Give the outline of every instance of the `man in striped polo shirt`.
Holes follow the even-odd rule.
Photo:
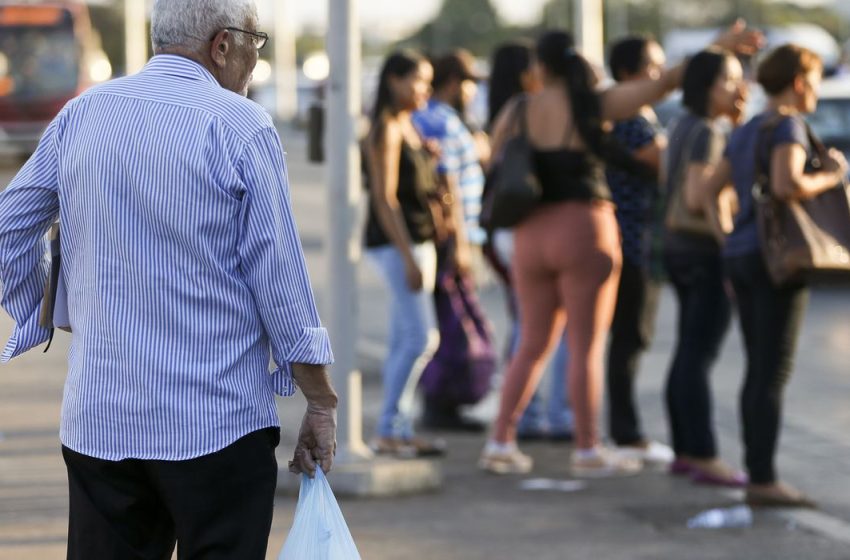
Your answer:
[[[259,32],[254,0],[157,0],[152,13],[151,32],[155,55],[140,73],[95,87],[68,103],[48,127],[36,151],[0,196],[0,279],[3,285],[2,304],[17,324],[2,356],[3,362],[47,340],[48,331],[37,324],[46,272],[44,235],[50,224],[61,218],[62,258],[72,336],[60,431],[69,480],[70,512],[68,559],[169,558],[177,540],[182,558],[265,559],[278,469],[274,452],[280,437],[274,394],[288,395],[300,387],[308,402],[290,471],[314,473],[316,468],[331,469],[334,454],[336,397],[324,366],[332,362],[331,346],[317,312],[292,211],[283,152],[270,116],[244,96],[266,34]],[[277,367],[269,373],[270,357]]]
[[[434,60],[433,95],[426,107],[413,115],[414,123],[422,136],[439,144],[438,171],[446,221],[449,225],[448,238],[440,241],[438,248],[438,278],[445,273],[469,274],[473,258],[471,247],[481,247],[487,236],[479,224],[484,178],[481,161],[489,156],[489,142],[478,142],[465,121],[466,108],[477,94],[477,77],[474,71],[474,59],[470,53],[460,48]],[[478,432],[485,430],[484,424],[461,413],[460,405],[454,402],[451,397],[439,398],[425,396],[422,426],[429,429]],[[443,297],[440,293],[441,288],[438,281],[435,298]],[[442,341],[446,343],[446,336],[441,332]]]

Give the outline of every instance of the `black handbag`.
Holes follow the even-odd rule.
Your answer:
[[[845,178],[833,188],[809,199],[783,201],[776,198],[771,191],[768,172],[764,167],[761,156],[765,151],[764,143],[781,119],[774,118],[763,124],[759,132],[756,153],[756,182],[753,188],[755,213],[762,254],[770,276],[776,286],[790,282],[821,281],[846,283],[850,278],[850,188]],[[814,169],[819,169],[821,160],[826,154],[826,149],[806,123],[809,141],[816,154],[811,164]]]
[[[519,133],[508,140],[503,148],[496,164],[489,174],[482,202],[482,213],[481,224],[485,229],[510,228],[524,220],[538,205],[542,192],[542,188],[534,170],[533,151],[528,139],[526,110],[527,98],[523,96],[517,103],[515,109],[515,123],[519,123]]]

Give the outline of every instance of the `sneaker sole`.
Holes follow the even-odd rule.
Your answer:
[[[526,474],[532,470],[533,465],[529,465],[527,468],[523,467],[521,468],[508,464],[495,462],[491,462],[485,459],[480,459],[478,463],[479,469],[498,475],[519,474]]]
[[[577,477],[588,478],[610,478],[635,476],[641,472],[642,468],[628,469],[622,469],[614,467],[597,468],[599,467],[590,468],[571,466],[571,470],[572,474]]]

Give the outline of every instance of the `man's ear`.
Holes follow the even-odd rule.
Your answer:
[[[218,66],[222,68],[226,66],[227,58],[230,48],[230,43],[226,40],[231,36],[230,32],[226,30],[222,30],[212,39],[210,46],[210,56],[213,62]]]

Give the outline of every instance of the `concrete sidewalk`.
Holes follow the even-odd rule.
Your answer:
[[[696,486],[661,472],[646,472],[631,478],[589,481],[586,488],[574,493],[522,490],[520,484],[528,478],[567,479],[568,446],[543,443],[524,446],[537,462],[533,475],[498,477],[478,471],[475,465],[483,437],[443,434],[449,442],[449,454],[442,462],[445,480],[442,490],[427,495],[339,501],[364,560],[390,560],[433,558],[449,560],[578,559],[739,559],[836,560],[850,558],[847,524],[840,525],[838,535],[829,535],[829,521],[844,523],[829,510],[809,528],[789,517],[772,513],[757,513],[752,528],[714,531],[686,529],[686,519],[707,508],[733,505],[735,493]],[[6,437],[0,444],[0,560],[59,560],[63,558],[67,515],[67,494],[56,434],[62,376],[59,363],[52,367],[32,367],[39,355],[5,372],[0,387],[0,425]],[[276,558],[291,524],[295,505],[295,496],[278,495],[268,558]],[[294,444],[294,429],[303,410],[300,396],[279,403],[285,434],[278,456],[284,465]],[[367,433],[372,429],[379,388],[375,374],[370,371],[366,383]],[[728,421],[720,421],[723,448],[733,449]],[[646,406],[649,429],[658,427],[659,416]]]
[[[634,477],[582,481],[587,486],[573,493],[554,490],[529,491],[522,488],[530,479],[571,480],[568,470],[569,445],[541,442],[522,446],[535,460],[535,468],[530,475],[500,477],[479,471],[475,466],[484,437],[443,433],[449,444],[449,454],[442,461],[445,483],[441,490],[432,494],[388,499],[340,499],[341,506],[364,559],[397,560],[432,558],[451,560],[516,560],[530,558],[545,560],[728,559],[779,560],[850,559],[850,525],[840,515],[840,505],[819,491],[812,480],[790,478],[813,493],[825,504],[819,512],[772,511],[755,513],[753,526],[740,529],[700,530],[686,528],[687,520],[706,509],[731,507],[741,502],[741,492],[694,485],[690,481],[658,471],[646,471]],[[278,496],[271,551],[279,550],[293,514],[294,497]],[[657,399],[650,391],[641,395],[645,424],[650,434],[664,431],[663,417]],[[380,388],[376,372],[367,370],[365,396],[367,407],[366,434],[373,428]],[[735,417],[723,416],[718,420],[721,447],[734,457],[738,450]],[[846,483],[845,456],[836,456],[831,480]],[[490,418],[495,409],[495,394],[474,411],[479,417]],[[281,449],[281,461],[294,443],[291,432]],[[281,418],[298,420],[291,407],[284,405]],[[798,434],[793,434],[789,447],[801,442]]]

